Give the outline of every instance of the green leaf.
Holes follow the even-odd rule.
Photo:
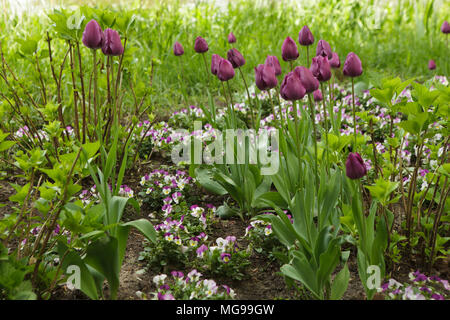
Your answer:
[[[120,271],[118,249],[118,240],[108,235],[107,237],[101,238],[91,243],[87,248],[85,262],[95,269],[105,277],[109,283],[111,294],[111,299],[116,299],[119,286],[119,273]]]
[[[62,262],[62,270],[66,271],[69,266],[74,265],[78,266],[80,269],[80,277],[81,275],[80,284],[80,290],[84,293],[90,298],[94,300],[98,300],[98,294],[96,285],[94,279],[91,274],[87,267],[77,252],[71,250],[66,245],[63,240],[58,240],[58,252],[60,259]],[[66,251],[68,250],[70,250],[67,254]],[[62,258],[65,256],[64,260]]]
[[[348,286],[350,275],[349,269],[347,264],[345,264],[342,270],[337,274],[332,283],[331,288],[331,300],[340,300],[346,291]]]
[[[156,243],[156,239],[157,235],[155,230],[152,224],[148,220],[144,219],[140,219],[132,221],[122,224],[123,227],[133,227],[139,230],[146,238],[154,243]]]

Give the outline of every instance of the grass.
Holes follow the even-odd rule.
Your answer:
[[[154,62],[153,89],[153,104],[168,110],[184,103],[179,85],[179,77],[185,82],[190,104],[204,103],[207,98],[203,87],[207,77],[202,59],[193,49],[194,40],[198,36],[205,37],[210,47],[206,57],[209,64],[212,52],[225,57],[230,46],[227,42],[227,35],[231,30],[237,37],[236,48],[242,52],[247,62],[243,69],[248,82],[254,83],[254,66],[264,62],[267,55],[277,55],[281,62],[281,44],[288,35],[297,40],[299,31],[304,24],[308,25],[313,33],[316,41],[310,49],[310,55],[314,55],[316,42],[324,38],[339,55],[342,63],[348,52],[354,51],[362,59],[364,70],[362,81],[373,84],[380,78],[387,75],[399,75],[403,78],[413,77],[426,78],[433,74],[427,69],[428,59],[434,59],[437,65],[436,74],[449,75],[449,67],[445,53],[446,37],[440,31],[440,27],[450,9],[450,3],[445,1],[406,0],[390,1],[366,1],[334,0],[304,1],[300,4],[290,1],[278,1],[264,0],[254,1],[236,0],[220,6],[207,1],[99,1],[94,1],[108,21],[125,16],[137,18],[128,33],[129,42],[128,55],[130,67],[139,70],[138,75],[144,86],[149,86],[151,63]],[[45,15],[27,14],[21,17],[7,16],[0,24],[0,41],[8,46],[9,56],[14,56],[18,40],[34,34],[38,37],[47,29],[49,22]],[[182,59],[184,72],[180,72],[179,63],[171,51],[174,41],[181,42],[186,52]],[[242,80],[238,79],[231,82],[234,89],[243,92]],[[305,48],[301,47],[298,64],[306,64]],[[61,3],[74,5],[74,1],[50,1],[54,6]],[[288,64],[282,62],[283,72],[288,71]],[[90,6],[95,5],[93,1],[81,1]],[[40,47],[45,48],[45,41],[40,41]]]

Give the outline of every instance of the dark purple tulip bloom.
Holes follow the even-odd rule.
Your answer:
[[[358,56],[355,53],[351,52],[347,55],[344,65],[343,70],[343,74],[347,76],[354,77],[360,76],[363,73],[361,61]]]
[[[300,45],[304,46],[308,46],[313,44],[314,43],[314,39],[313,35],[308,27],[305,24],[299,33],[299,41]]]
[[[175,42],[173,49],[175,57],[176,56],[180,56],[184,54],[184,50],[182,45],[178,42]]]
[[[434,60],[429,60],[428,66],[429,70],[433,70],[436,69],[436,64]]]
[[[231,63],[233,67],[233,68],[237,68],[243,66],[245,63],[246,62],[244,58],[240,52],[237,49],[233,48],[227,52],[227,58]]]
[[[216,54],[213,54],[211,58],[211,70],[212,74],[217,75],[219,68],[219,66],[220,62],[223,58]]]
[[[109,28],[104,31],[103,37],[102,48],[102,50],[103,54],[111,56],[118,56],[123,54],[124,50],[119,34],[117,31]]]
[[[206,40],[199,36],[200,37],[197,37],[195,41],[194,50],[198,53],[202,53],[207,52],[209,48],[208,49],[208,45],[206,41]]]
[[[82,41],[85,46],[91,49],[100,49],[102,46],[103,33],[101,28],[97,21],[95,20],[90,20],[86,25],[84,32],[83,31]]]
[[[445,34],[446,34],[450,33],[450,23],[449,25],[448,21],[444,21],[444,22],[441,27],[441,32]]]
[[[310,69],[312,73],[320,82],[324,82],[329,80],[331,77],[331,68],[328,62],[328,61],[327,57],[323,56],[317,56],[312,58],[312,63]]]
[[[299,56],[299,54],[297,46],[295,42],[291,37],[287,37],[283,43],[282,48],[282,57],[284,61],[289,61],[296,60]]]
[[[332,53],[332,58],[333,59],[329,60],[329,63],[331,68],[339,68],[341,64],[338,54],[335,52]]]
[[[319,90],[315,90],[313,93],[314,101],[319,102],[323,100],[323,96],[321,90],[317,89]]]
[[[346,175],[351,179],[359,179],[366,175],[367,173],[367,169],[365,165],[363,160],[359,154],[355,152],[356,153],[350,153],[348,156],[346,163]]]
[[[301,82],[306,91],[306,93],[311,93],[318,89],[319,87],[319,81],[317,80],[309,69],[303,66],[299,66],[294,69],[294,71],[300,79]]]
[[[217,77],[222,81],[227,81],[233,78],[235,74],[235,72],[231,63],[227,60],[222,58],[219,63],[219,69],[218,67]]]
[[[328,59],[332,59],[332,51],[330,46],[328,42],[324,40],[319,40],[318,43],[316,50],[316,56],[321,56],[328,57]]]
[[[259,64],[255,69],[255,80],[257,87],[261,90],[269,90],[277,86],[278,82],[278,81],[276,77],[275,69],[270,65],[264,64]]]
[[[275,71],[275,74],[276,76],[281,75],[282,71],[281,70],[281,66],[279,61],[277,57],[275,56],[267,56],[266,61],[265,59],[265,64],[273,67]]]
[[[302,99],[306,93],[305,89],[302,85],[300,79],[296,73],[294,72],[289,72],[285,77],[281,85],[280,93],[283,99],[291,101]]]
[[[228,42],[231,44],[236,42],[236,38],[234,34],[231,32],[230,32],[228,36]]]

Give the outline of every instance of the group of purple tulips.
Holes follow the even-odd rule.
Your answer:
[[[332,51],[328,42],[324,40],[317,41],[316,56],[312,58],[310,68],[303,66],[294,67],[293,62],[299,58],[299,52],[296,42],[290,37],[286,37],[281,49],[283,60],[290,63],[290,71],[285,76],[278,89],[278,78],[282,73],[280,62],[276,56],[267,56],[264,64],[259,64],[255,69],[255,84],[261,91],[267,91],[271,100],[270,90],[275,88],[278,94],[284,99],[293,102],[295,123],[297,132],[298,114],[296,101],[302,99],[308,94],[311,110],[311,118],[316,136],[314,108],[311,97],[317,102],[323,101],[323,84],[329,81],[332,77],[332,68],[339,69],[341,64],[338,54]],[[252,120],[254,126],[253,110],[247,84],[241,68],[246,62],[244,56],[234,47],[227,52],[227,60],[214,53],[211,58],[211,73],[216,76],[222,83],[231,80],[235,75],[235,69],[238,69],[242,76],[247,92],[250,104]],[[361,75],[363,71],[361,61],[355,53],[351,52],[346,57],[343,69],[343,74],[352,78],[354,123],[356,119],[354,103],[354,91],[353,78]],[[366,167],[361,157],[357,152],[349,153],[346,163],[347,176],[352,179],[362,178],[367,172]],[[310,63],[309,54],[309,48],[314,42],[314,36],[306,24],[299,33],[299,44],[306,47],[308,64]],[[204,38],[197,37],[193,48],[196,52],[202,54],[206,69],[209,77],[208,66],[204,55],[209,49],[208,44]],[[180,56],[184,54],[184,48],[179,42],[175,42],[173,50],[175,56]],[[236,41],[235,35],[231,32],[228,36],[228,42],[233,45]],[[317,142],[314,138],[315,147],[316,165],[317,171]],[[332,99],[331,81],[329,83],[330,104]],[[274,108],[272,103],[273,119],[277,119]],[[355,143],[353,151],[356,147],[356,124],[355,127]],[[324,105],[325,118],[327,113]],[[283,120],[280,112],[279,119]]]

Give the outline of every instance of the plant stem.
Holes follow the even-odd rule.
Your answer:
[[[202,55],[201,53],[204,62],[205,68],[206,73],[208,78],[208,86],[210,82],[210,74],[208,66],[205,55],[203,52]]]
[[[318,189],[318,161],[317,142],[317,136],[315,120],[315,109],[314,105],[312,101],[311,94],[308,94],[308,98],[310,109],[310,113],[311,119],[313,126],[313,130],[314,134],[313,139],[314,146],[315,164],[315,174],[316,188],[316,192]]]
[[[252,124],[253,128],[255,128],[254,111],[253,104],[253,100],[252,102],[251,97],[249,93],[248,86],[246,82],[245,77],[240,67],[238,68],[242,77],[246,90],[250,107],[251,116]]]
[[[76,41],[77,52],[78,58],[79,69],[81,86],[82,104],[82,124],[83,128],[82,133],[83,131],[83,137],[82,141],[83,145],[86,141],[86,125],[87,127],[86,120],[86,107],[84,81],[82,63],[81,59],[81,55],[78,41]]]
[[[326,145],[325,149],[326,155],[326,166],[324,166],[328,169],[329,162],[328,147],[328,130],[329,132],[328,125],[327,115],[326,104],[325,102],[326,100],[324,96],[322,100],[323,102],[324,121],[325,133],[325,139]],[[322,82],[320,83],[322,94],[325,95],[323,83]]]
[[[354,137],[354,150],[352,151],[356,152],[357,146],[357,141],[356,116],[355,102],[354,85],[354,79],[352,76],[352,103],[353,113]]]
[[[94,116],[94,125],[96,129],[98,124],[99,118],[98,120],[99,116],[97,108],[98,88],[97,89],[98,82],[97,63],[96,54],[97,50],[93,49],[93,72],[94,76],[93,93]]]

